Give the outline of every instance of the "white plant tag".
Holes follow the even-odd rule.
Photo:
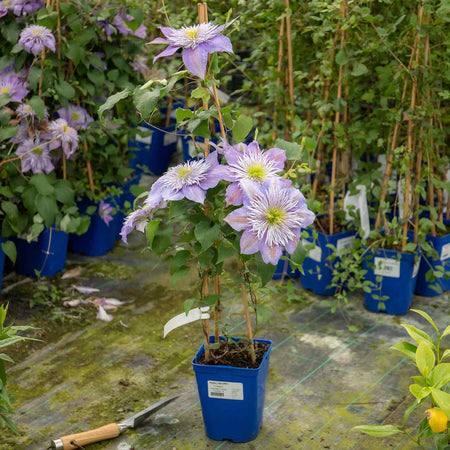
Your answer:
[[[212,398],[234,400],[244,400],[243,383],[234,382],[230,382],[216,381],[208,380],[208,397]]]
[[[178,135],[171,133],[165,133],[164,136],[163,145],[165,146],[170,145],[177,142]]]
[[[349,214],[350,206],[354,206],[360,213],[361,227],[364,233],[363,237],[366,238],[370,235],[370,227],[369,214],[367,200],[367,195],[366,186],[362,185],[357,186],[358,193],[355,195],[351,195],[349,190],[346,194],[344,200],[344,208],[346,212],[346,219],[349,220],[351,219],[351,215]]]
[[[320,262],[322,258],[322,250],[319,246],[315,245],[315,247],[309,250],[307,257],[311,258],[312,259],[317,262]],[[314,243],[305,239],[302,239],[302,243],[304,247],[305,246],[309,245]]]
[[[355,239],[355,236],[347,236],[349,237],[338,239],[336,247],[338,255],[339,254],[344,253],[348,253],[350,250],[352,246]]]
[[[450,257],[450,243],[448,243],[443,246],[441,250],[441,253],[440,258],[442,262]]]
[[[388,258],[384,258],[374,257],[375,270],[374,271],[375,275],[379,275],[394,278],[400,278],[400,261],[393,259]]]
[[[209,314],[209,307],[203,307],[201,308],[195,308],[189,311],[188,315],[182,313],[170,319],[164,326],[164,338],[174,329],[186,324],[202,319],[209,319],[210,315]]]
[[[139,130],[142,132],[150,132],[151,134],[147,136],[144,137],[138,134],[136,134],[136,136],[135,140],[138,142],[150,145],[151,143],[153,131],[149,130],[146,128],[142,127],[138,127],[138,131]]]
[[[416,262],[414,266],[412,278],[414,279],[417,276],[419,269],[421,258],[420,256],[417,262]]]

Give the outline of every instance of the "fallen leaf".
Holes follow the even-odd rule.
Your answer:
[[[101,306],[98,306],[97,320],[98,319],[104,321],[109,322],[113,320],[113,316],[107,313],[106,313],[105,309]]]
[[[63,305],[66,307],[75,307],[80,305],[81,301],[80,299],[73,299],[75,300],[65,301],[64,300]]]
[[[80,266],[78,266],[74,268],[65,272],[61,278],[64,279],[79,277],[80,276],[82,271],[82,267]]]
[[[79,292],[80,293],[84,294],[88,294],[101,291],[99,289],[85,286],[82,286],[72,285],[72,288]]]
[[[119,306],[123,305],[124,303],[117,299],[113,298],[96,298],[93,302],[95,306],[101,306],[106,310],[110,310],[115,309]]]

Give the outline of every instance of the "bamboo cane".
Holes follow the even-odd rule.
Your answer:
[[[248,306],[248,300],[246,290],[243,281],[241,283],[241,288],[242,300],[244,309],[244,313],[246,321],[246,325],[247,335],[250,341],[251,355],[251,359],[254,364],[256,360],[253,339],[253,335],[252,328],[249,311]],[[244,279],[242,271],[243,265],[242,261],[239,258],[238,265],[242,280]]]
[[[277,70],[276,91],[273,118],[274,116],[274,123],[276,125],[278,112],[277,113],[278,93],[280,87],[281,81],[279,74],[282,68],[283,52],[283,47],[284,25],[284,18],[281,18],[280,22],[279,41],[278,55]],[[275,141],[276,137],[276,130],[274,127],[272,130],[272,140]]]
[[[288,62],[288,89],[289,93],[290,105],[292,109],[290,112],[291,124],[291,133],[295,132],[294,131],[294,114],[293,110],[294,106],[294,95],[293,72],[293,62],[292,47],[291,24],[291,13],[289,12],[286,16],[286,34],[287,40]],[[290,7],[289,0],[285,0],[286,11],[290,11]]]

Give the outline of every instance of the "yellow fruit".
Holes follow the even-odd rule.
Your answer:
[[[433,432],[444,432],[447,428],[448,419],[445,413],[441,409],[437,408],[433,408],[425,411],[428,421],[429,425]]]

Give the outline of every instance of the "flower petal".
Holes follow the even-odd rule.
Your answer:
[[[205,77],[208,58],[208,52],[203,43],[198,45],[195,49],[185,48],[183,52],[183,61],[188,71],[202,79]]]
[[[170,42],[170,41],[164,38],[159,37],[157,38],[156,38],[150,42],[147,43],[147,45],[154,44],[169,44]]]
[[[196,185],[189,185],[191,186],[187,186],[183,187],[181,191],[187,199],[202,204],[204,203],[206,195],[206,193],[200,186]]]
[[[243,199],[242,190],[241,190],[238,182],[235,182],[228,186],[226,192],[226,197],[227,205],[231,205],[238,206],[242,204],[243,203]]]
[[[270,264],[277,265],[278,262],[282,255],[282,249],[281,245],[277,245],[271,246],[264,245],[261,249],[261,253],[263,260],[266,264]]]
[[[113,316],[107,313],[106,313],[105,309],[101,306],[98,306],[98,310],[97,319],[104,321],[109,322],[113,320]]]
[[[285,151],[279,148],[272,148],[263,153],[267,156],[268,156],[271,161],[275,162],[276,167],[281,170],[284,169],[284,164],[286,160],[286,155]]]
[[[160,27],[161,32],[167,37],[171,37],[174,33],[174,29],[170,27]]]
[[[232,212],[227,216],[224,219],[232,228],[238,231],[245,230],[248,226],[248,211],[246,207],[242,207]]]
[[[288,254],[290,254],[294,253],[297,247],[299,240],[300,239],[296,238],[286,242],[285,247],[286,250]]]
[[[207,41],[203,44],[209,53],[220,52],[224,52],[233,53],[233,49],[232,44],[230,40],[227,36],[219,35]]]
[[[153,62],[154,62],[159,58],[165,56],[170,56],[174,54],[180,47],[178,46],[174,46],[170,45],[163,51],[156,56],[154,57]]]
[[[241,253],[244,254],[252,254],[256,253],[259,249],[259,240],[256,234],[248,230],[245,230],[241,237],[240,243]]]

